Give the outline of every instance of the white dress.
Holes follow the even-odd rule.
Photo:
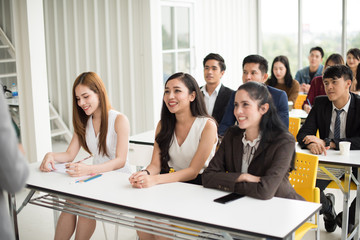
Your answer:
[[[117,134],[115,131],[115,122],[116,118],[120,113],[114,110],[110,110],[108,117],[108,130],[106,140],[106,146],[109,157],[103,154],[99,154],[99,150],[98,146],[99,134],[95,137],[95,132],[92,120],[92,116],[89,117],[86,128],[86,142],[88,147],[90,151],[94,156],[93,160],[93,164],[100,164],[115,158],[116,154]],[[128,162],[127,158],[125,165],[123,168],[116,170],[118,171],[127,173],[131,173],[131,169]]]
[[[202,117],[197,117],[194,122],[185,140],[181,146],[178,144],[175,132],[174,132],[172,141],[171,145],[169,149],[169,153],[170,159],[168,163],[169,167],[173,167],[176,172],[183,169],[188,168],[198,148],[201,137],[202,132],[205,126],[207,121],[210,118]],[[211,152],[203,167],[200,171],[200,175],[208,165],[209,161],[211,160],[215,153],[216,147],[216,143],[215,141]]]

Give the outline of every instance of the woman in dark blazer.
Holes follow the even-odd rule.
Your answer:
[[[218,189],[241,194],[259,199],[269,199],[275,196],[278,197],[303,200],[303,198],[295,192],[288,179],[289,173],[293,168],[294,164],[295,148],[295,142],[294,138],[280,120],[270,94],[265,85],[257,82],[247,82],[239,87],[236,93],[234,104],[234,114],[239,124],[238,126],[233,126],[227,131],[217,152],[204,172],[203,171],[202,180],[205,187]]]

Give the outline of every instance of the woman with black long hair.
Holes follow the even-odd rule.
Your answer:
[[[270,78],[266,81],[267,86],[268,85],[279,89],[285,91],[288,97],[288,101],[292,101],[294,104],[298,96],[300,86],[298,81],[294,80],[291,74],[291,72],[288,59],[286,56],[281,55],[274,58],[272,65]]]
[[[255,82],[247,82],[239,87],[235,95],[234,108],[234,113],[239,125],[230,127],[225,135],[217,152],[202,175],[204,187],[220,189],[226,191],[234,192],[259,199],[269,199],[275,196],[280,197],[294,199],[304,199],[297,194],[288,179],[289,173],[294,167],[295,145],[295,140],[284,125],[279,118],[270,93],[265,85]]]

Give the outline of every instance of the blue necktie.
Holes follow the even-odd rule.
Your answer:
[[[339,110],[335,109],[336,113],[335,125],[334,132],[334,139],[340,139],[340,114],[344,111],[343,109]]]

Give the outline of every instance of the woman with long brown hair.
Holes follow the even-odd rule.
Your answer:
[[[50,152],[46,154],[40,167],[41,171],[48,172],[55,169],[55,163],[68,163],[66,166],[68,174],[73,177],[77,177],[101,173],[115,170],[130,173],[130,168],[127,162],[127,156],[130,126],[126,116],[112,109],[110,105],[105,87],[100,77],[95,72],[84,72],[78,76],[73,85],[72,96],[73,94],[73,119],[74,133],[71,141],[66,151],[59,153]],[[95,220],[62,212],[59,218],[55,234],[55,239],[70,239],[76,229],[75,239],[89,239],[95,230],[96,222]],[[73,162],[81,147],[93,156],[93,165],[89,165],[82,162]]]
[[[161,119],[157,126],[153,153],[151,162],[147,168],[130,176],[129,180],[133,187],[138,188],[146,188],[154,185],[180,181],[195,184],[201,184],[201,174],[214,154],[217,141],[217,129],[215,121],[207,113],[203,96],[196,81],[191,75],[180,72],[170,76],[165,85],[161,115]],[[139,239],[167,239],[160,236],[156,236],[148,233],[138,231]]]

